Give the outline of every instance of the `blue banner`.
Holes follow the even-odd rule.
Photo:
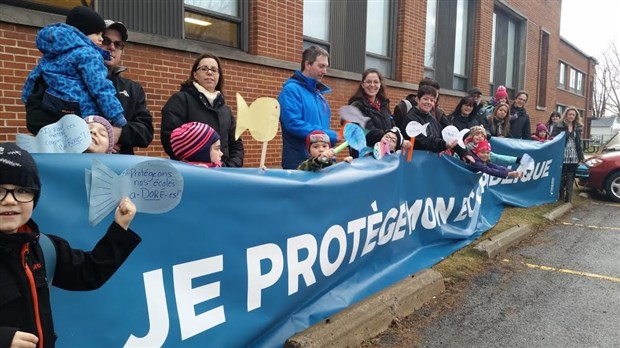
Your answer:
[[[388,286],[422,269],[427,268],[466,245],[497,223],[505,204],[529,206],[556,201],[561,165],[563,142],[540,143],[500,139],[493,142],[494,152],[518,155],[525,151],[536,160],[536,169],[519,179],[498,179],[474,172],[456,159],[416,150],[410,163],[396,155],[377,160],[365,158],[332,166],[319,173],[283,170],[235,169],[207,169],[170,161],[182,175],[184,181],[181,202],[170,211],[160,214],[138,213],[131,226],[144,240],[115,275],[100,289],[87,292],[70,292],[53,288],[53,308],[59,347],[125,347],[148,346],[188,347],[280,347],[288,337]],[[35,154],[42,180],[42,196],[33,216],[43,231],[66,238],[74,248],[91,250],[113,220],[112,213],[95,227],[89,225],[85,173],[96,159],[118,174],[142,161],[154,159],[140,156]]]

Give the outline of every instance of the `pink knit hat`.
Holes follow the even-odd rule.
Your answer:
[[[501,85],[497,88],[497,90],[495,96],[495,101],[497,101],[500,99],[505,98],[507,101],[508,99],[508,95],[505,86]]]
[[[170,142],[174,155],[181,160],[192,162],[201,162],[210,163],[212,162],[210,157],[211,145],[221,138],[219,135],[212,127],[204,123],[198,122],[191,122],[182,125],[174,130],[171,134]]]
[[[98,123],[104,126],[107,131],[109,143],[106,153],[112,153],[114,145],[114,135],[112,126],[109,121],[104,118],[100,116],[92,115],[93,116],[88,116],[84,119],[87,124],[92,123]]]
[[[477,155],[479,152],[484,151],[491,151],[491,146],[489,142],[485,140],[481,141],[477,144],[477,146],[471,151],[473,152]]]
[[[543,131],[546,132],[548,131],[546,125],[544,123],[539,122],[536,126],[536,134],[537,134]]]

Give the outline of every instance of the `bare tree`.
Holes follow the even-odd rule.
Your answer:
[[[599,63],[597,70],[593,96],[593,113],[595,117],[601,117],[607,114],[620,115],[620,52],[613,41],[607,50],[603,53],[602,58]]]

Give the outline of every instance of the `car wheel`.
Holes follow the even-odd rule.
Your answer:
[[[616,202],[620,202],[620,172],[618,172],[611,174],[607,179],[605,185],[605,190],[608,198]]]

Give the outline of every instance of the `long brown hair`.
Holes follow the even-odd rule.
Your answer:
[[[495,121],[496,123],[496,114],[500,107],[506,107],[506,114],[504,118],[504,123],[503,127],[502,134],[492,134],[492,135],[499,136],[507,137],[510,130],[510,106],[506,103],[500,102],[495,105],[493,112],[488,118],[488,120],[492,133],[496,131]]]
[[[369,74],[374,73],[378,76],[380,83],[380,87],[376,97],[382,102],[388,99],[385,92],[384,83],[384,79],[382,75],[378,70],[373,68],[368,68],[370,69],[365,70],[362,76],[361,82],[359,83],[358,88],[351,98],[349,99],[348,104],[350,104],[357,100],[362,99],[368,97],[362,87],[363,82]]]
[[[221,92],[224,87],[224,70],[221,61],[218,57],[211,53],[205,52],[196,58],[192,66],[192,68],[189,74],[189,78],[182,83],[181,84],[181,89],[186,86],[194,85],[193,84],[195,81],[194,77],[194,73],[199,66],[201,60],[207,58],[212,58],[217,62],[219,74],[219,79],[217,84],[214,89]]]

